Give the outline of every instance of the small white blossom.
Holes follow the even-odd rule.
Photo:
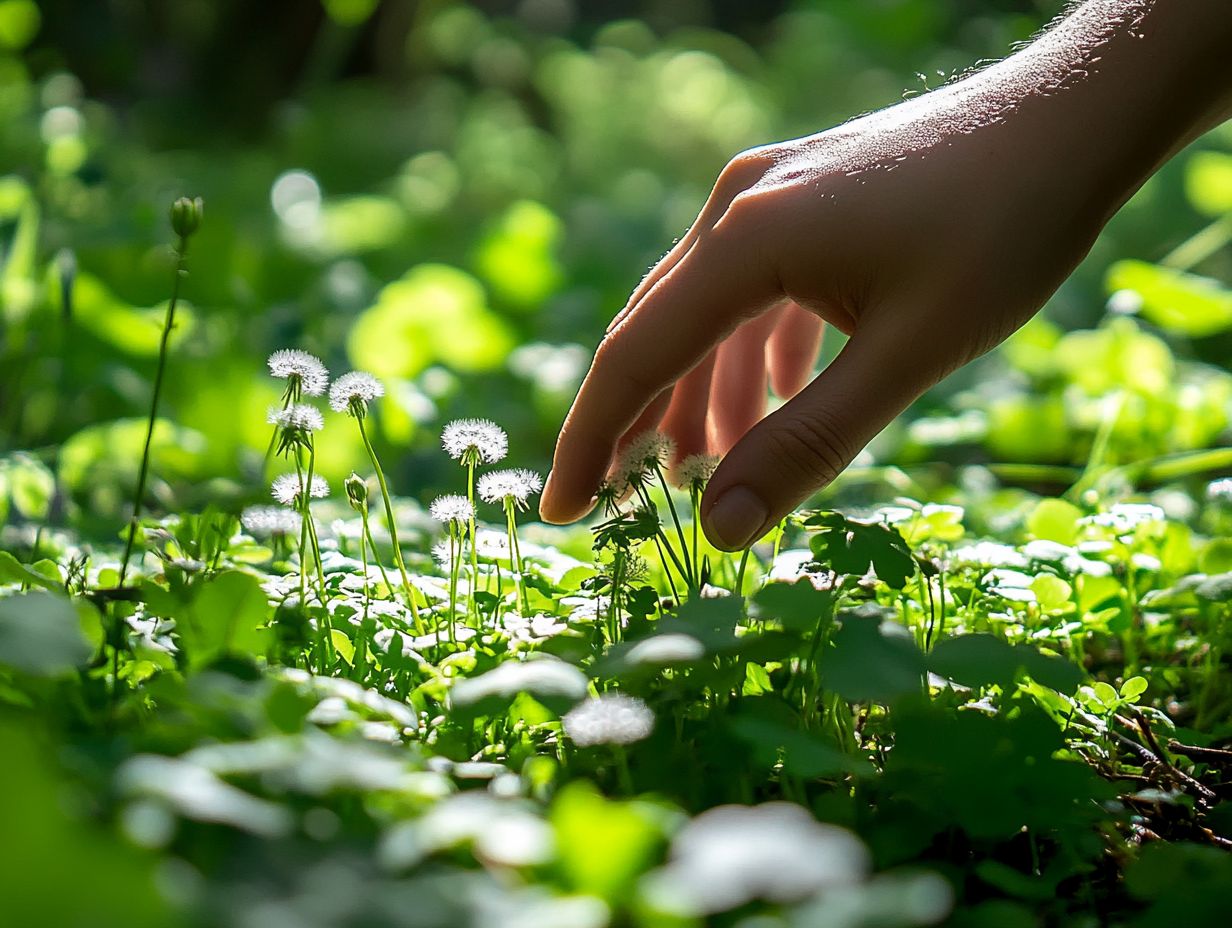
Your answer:
[[[241,524],[248,533],[259,538],[275,536],[296,535],[300,530],[302,518],[300,512],[281,506],[249,506],[241,514]]]
[[[991,541],[980,541],[954,550],[952,555],[955,563],[961,566],[980,566],[1010,568],[1026,568],[1029,558],[1011,546]]]
[[[667,436],[655,431],[647,431],[634,438],[625,448],[619,457],[617,468],[618,479],[626,483],[639,483],[645,480],[651,471],[668,466],[675,452],[675,443]]]
[[[1206,491],[1207,498],[1213,502],[1225,504],[1232,504],[1232,478],[1221,478],[1208,484]]]
[[[324,393],[328,384],[328,370],[318,358],[306,352],[296,349],[283,349],[275,352],[268,357],[268,366],[271,374],[275,377],[298,383],[303,394],[313,396],[318,396]]]
[[[562,719],[564,730],[577,745],[582,747],[600,744],[613,744],[624,745],[643,740],[651,734],[654,724],[654,714],[641,699],[612,692],[587,700],[565,714]]]
[[[469,522],[474,516],[474,508],[466,497],[455,494],[447,494],[436,498],[430,505],[429,514],[435,520],[442,523],[458,523]]]
[[[453,459],[465,462],[466,458],[471,457],[477,462],[491,464],[502,460],[507,453],[508,443],[507,435],[501,428],[491,421],[482,419],[460,419],[447,424],[442,433],[442,445],[447,454]]]
[[[321,412],[311,404],[297,403],[284,408],[275,406],[270,408],[267,415],[267,422],[281,429],[291,429],[309,432],[320,431],[324,426],[324,421]]]
[[[871,867],[870,855],[857,837],[844,829],[815,821],[807,810],[787,802],[772,802],[757,806],[726,805],[707,810],[686,824],[673,839],[669,863],[648,875],[643,887],[656,906],[680,916],[697,917],[726,911],[759,899],[777,903],[796,903],[826,890],[842,890],[862,883]]]
[[[527,469],[515,468],[496,471],[482,475],[478,481],[477,488],[480,498],[489,503],[501,503],[511,500],[520,508],[525,508],[529,497],[542,489],[543,481],[539,474]]]
[[[271,489],[272,497],[284,505],[296,505],[303,489],[303,482],[298,474],[284,474],[274,480]],[[313,475],[309,491],[309,495],[314,498],[323,498],[329,495],[329,485],[320,475]]]
[[[383,396],[385,392],[383,384],[373,375],[362,371],[352,371],[337,378],[331,387],[329,393],[329,404],[334,411],[354,414],[357,408],[364,412],[370,402]]]
[[[708,454],[692,454],[683,459],[673,472],[674,482],[677,487],[684,490],[695,489],[700,490],[709,480],[717,468],[720,461],[719,456]]]

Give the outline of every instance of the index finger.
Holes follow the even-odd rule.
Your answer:
[[[611,462],[616,440],[629,429],[649,403],[694,367],[742,321],[763,312],[780,297],[776,275],[747,246],[738,251],[733,237],[716,229],[699,238],[687,255],[653,286],[633,310],[610,331],[601,343],[558,437],[552,470],[541,498],[540,511],[543,520],[560,523],[581,519],[592,507],[594,495]]]

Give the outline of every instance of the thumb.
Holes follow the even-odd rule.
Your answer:
[[[885,426],[939,377],[926,371],[939,367],[921,362],[921,344],[902,333],[857,332],[830,365],[796,397],[748,431],[726,456],[708,485],[700,505],[705,535],[720,549],[742,549],[761,536],[811,494],[832,481]]]

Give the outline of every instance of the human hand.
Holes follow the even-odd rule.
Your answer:
[[[693,227],[645,279],[608,330],[561,433],[540,513],[551,522],[583,516],[620,443],[658,425],[677,441],[680,455],[707,450],[727,455],[708,485],[701,509],[706,534],[722,549],[738,549],[760,536],[809,494],[832,480],[881,429],[938,379],[999,343],[1034,313],[1081,259],[1108,218],[1161,160],[1211,118],[1197,110],[1186,120],[1169,111],[1156,58],[1171,51],[1181,24],[1124,19],[1136,4],[1093,2],[1025,52],[962,82],[817,135],[746,152],[727,165]],[[851,336],[834,362],[808,384],[823,320]],[[764,420],[767,381],[788,402]],[[1148,63],[1154,71],[1139,95],[1128,84],[1143,77]],[[1154,41],[1137,45],[1137,29]]]

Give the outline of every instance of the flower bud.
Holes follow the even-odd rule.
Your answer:
[[[186,197],[180,197],[172,205],[170,211],[170,217],[173,230],[182,239],[187,239],[198,229],[203,212],[203,201],[201,197],[190,198]]]
[[[367,507],[368,495],[368,488],[365,480],[353,471],[344,483],[345,491],[349,502],[353,509],[361,512]]]

